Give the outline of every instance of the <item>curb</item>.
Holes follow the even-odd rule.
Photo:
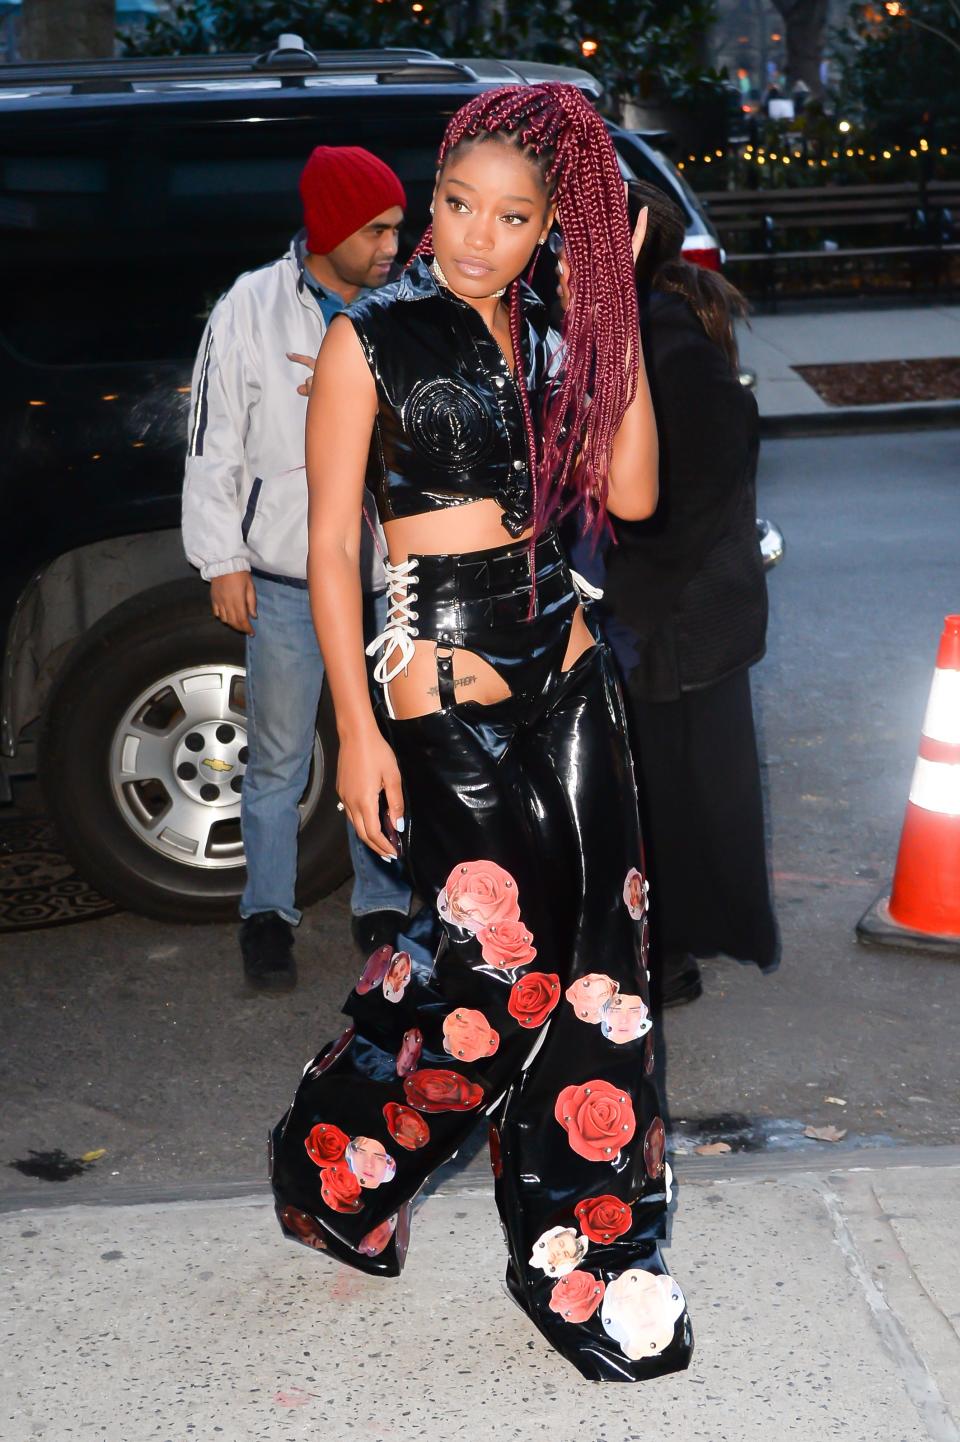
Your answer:
[[[834,1175],[906,1169],[960,1168],[960,1144],[950,1142],[938,1144],[870,1146],[868,1138],[862,1145],[837,1145],[811,1144],[810,1149],[748,1152],[733,1152],[722,1157],[701,1157],[686,1153],[669,1153],[676,1185],[768,1179],[797,1174]],[[13,1214],[51,1212],[74,1208],[95,1209],[176,1205],[273,1206],[274,1200],[269,1182],[251,1177],[232,1181],[199,1181],[191,1183],[149,1183],[101,1186],[66,1196],[61,1192],[40,1193],[23,1190],[0,1197],[0,1221]],[[447,1172],[433,1189],[420,1194],[425,1199],[481,1194],[493,1194],[493,1180],[485,1161],[481,1168]]]
[[[760,416],[760,438],[786,438],[941,429],[960,427],[960,401],[941,402],[914,402],[888,406],[838,408],[817,412]]]

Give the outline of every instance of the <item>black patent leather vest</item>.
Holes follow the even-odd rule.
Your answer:
[[[417,258],[398,281],[364,296],[347,310],[375,380],[379,406],[368,459],[366,483],[375,498],[381,522],[490,498],[503,508],[503,526],[516,537],[530,524],[532,508],[530,465],[520,394],[501,348],[477,312],[436,281],[425,259]],[[530,288],[524,285],[523,355],[517,362],[523,365],[535,426],[551,349],[545,309]]]

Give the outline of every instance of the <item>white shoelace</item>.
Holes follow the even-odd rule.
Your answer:
[[[411,607],[417,598],[417,592],[409,590],[417,581],[417,563],[415,558],[395,565],[384,561],[390,610],[388,623],[385,628],[366,648],[366,654],[372,657],[379,651],[384,650],[373,671],[374,681],[385,686],[407,667],[415,654],[414,638],[418,637],[418,628],[413,624],[418,618],[418,612]],[[398,651],[400,656],[391,667],[391,662]]]

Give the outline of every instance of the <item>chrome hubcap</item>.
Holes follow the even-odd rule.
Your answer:
[[[111,786],[115,801],[127,824],[150,849],[184,865],[208,869],[238,868],[244,863],[240,824],[241,793],[248,760],[244,669],[235,666],[209,664],[175,671],[141,693],[126,711],[114,734],[110,751]],[[300,806],[301,826],[314,812],[323,786],[323,754],[319,739],[315,739],[311,772]]]

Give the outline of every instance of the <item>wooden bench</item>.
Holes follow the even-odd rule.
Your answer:
[[[698,192],[727,249],[727,264],[760,265],[763,296],[776,295],[778,270],[797,262],[837,262],[853,258],[916,257],[923,263],[912,275],[914,285],[922,268],[939,285],[945,256],[960,249],[956,219],[960,217],[960,181],[930,181],[922,192],[913,181],[883,185],[831,185],[785,189]],[[824,248],[823,241],[856,231],[852,244]],[[877,241],[864,241],[864,235],[876,231]],[[813,232],[818,233],[819,245],[811,242]]]

